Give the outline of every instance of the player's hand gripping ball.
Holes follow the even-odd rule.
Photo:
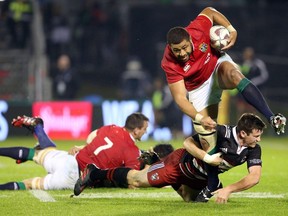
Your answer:
[[[221,51],[224,46],[228,45],[228,40],[230,36],[230,34],[228,30],[223,26],[219,25],[214,25],[216,26],[211,27],[210,32],[210,36],[211,46],[215,49],[219,51]]]

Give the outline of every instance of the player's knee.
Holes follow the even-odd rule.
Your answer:
[[[193,199],[192,199],[191,195],[188,193],[183,192],[182,195],[182,197],[183,201],[187,202],[191,202],[195,200]]]
[[[43,189],[43,182],[41,177],[36,177],[32,179],[32,183],[31,186],[32,184],[32,189]]]
[[[236,88],[240,81],[245,77],[241,72],[241,71],[237,65],[230,62],[224,62],[227,64],[224,64],[222,63],[219,68],[217,73],[218,75],[218,83],[221,88],[226,89],[232,89]]]
[[[217,139],[217,133],[215,131],[213,132],[207,130],[201,125],[194,124],[194,128],[197,133],[198,133],[202,148],[207,152],[209,152],[213,150],[215,148]]]

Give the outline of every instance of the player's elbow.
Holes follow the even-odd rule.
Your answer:
[[[250,182],[250,187],[252,187],[258,184],[259,184],[260,180],[260,177],[255,177],[251,179]]]
[[[256,178],[258,179],[254,179],[253,183],[252,181],[253,186],[257,185],[258,183],[259,185],[260,179],[261,178]]]

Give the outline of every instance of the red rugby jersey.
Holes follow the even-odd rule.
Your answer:
[[[166,46],[161,64],[162,69],[165,71],[167,82],[170,84],[184,79],[186,89],[190,91],[198,87],[206,81],[211,75],[219,57],[220,57],[220,54],[210,46],[210,37],[209,32],[212,25],[211,20],[207,17],[203,15],[199,15],[195,20],[191,21],[189,25],[185,28],[189,33],[192,39],[193,46],[193,50],[188,61],[184,63],[177,61],[168,45]]]
[[[105,169],[119,167],[123,166],[139,170],[140,168],[140,163],[137,158],[140,156],[140,151],[131,137],[129,133],[125,128],[114,125],[107,125],[109,126],[104,126],[97,130],[97,135],[90,144],[88,144],[82,149],[79,152],[76,156],[76,159],[79,165],[81,172],[85,168],[87,164],[94,164],[101,169]]]

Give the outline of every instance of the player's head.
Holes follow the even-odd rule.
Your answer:
[[[158,154],[156,155],[158,155],[160,159],[162,159],[167,156],[172,152],[174,151],[174,149],[172,145],[170,144],[157,144],[153,149],[154,152]]]
[[[256,143],[260,141],[260,138],[263,132],[264,128],[266,128],[266,124],[261,120],[261,118],[256,115],[252,113],[244,113],[240,118],[238,121],[236,130],[239,135],[239,136],[243,141],[243,146],[250,147],[255,147]]]
[[[266,128],[266,124],[261,120],[261,118],[256,115],[252,113],[244,113],[240,118],[238,121],[237,126],[237,131],[241,131],[242,130],[246,132],[248,134],[252,133],[252,130],[255,129],[262,131]]]
[[[191,53],[193,49],[192,42],[191,38],[188,32],[182,27],[174,27],[169,30],[167,34],[167,44],[169,45],[172,52],[177,59],[178,60],[182,62],[184,62],[188,61]]]
[[[127,117],[124,128],[125,127],[127,129],[136,140],[141,140],[141,138],[146,132],[148,125],[149,119],[144,114],[137,112],[135,113],[133,113]]]

